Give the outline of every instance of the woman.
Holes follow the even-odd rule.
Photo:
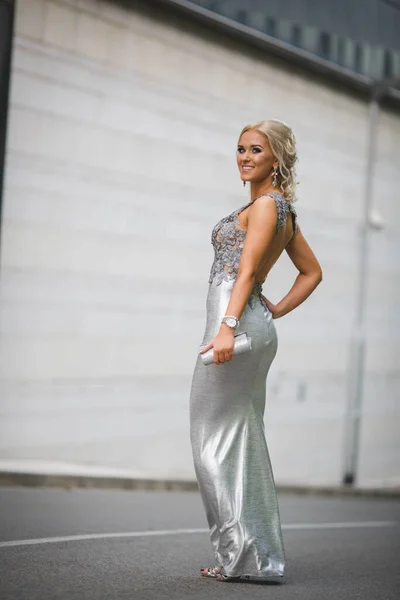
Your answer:
[[[190,395],[190,431],[195,471],[206,513],[216,565],[202,570],[201,575],[215,578],[220,581],[284,576],[285,560],[276,490],[265,437],[263,417],[265,405],[266,377],[277,350],[277,336],[274,320],[283,317],[304,301],[322,280],[321,267],[297,224],[297,215],[293,205],[295,198],[295,163],[297,159],[294,134],[286,124],[277,120],[267,120],[244,127],[239,137],[237,152],[237,163],[243,184],[250,182],[250,202],[220,220],[212,230],[212,239],[215,255],[209,279],[206,326],[201,349],[194,370]],[[299,272],[293,286],[285,297],[275,305],[261,294],[262,285],[284,248]],[[233,357],[234,335],[245,330],[251,338],[251,350]],[[205,366],[200,355],[213,347],[213,364]]]

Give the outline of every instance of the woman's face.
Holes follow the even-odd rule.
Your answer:
[[[265,180],[271,173],[274,165],[278,166],[279,162],[275,158],[272,153],[267,137],[259,131],[253,130],[249,130],[242,135],[239,141],[237,151],[237,162],[242,181],[250,181],[259,182]]]

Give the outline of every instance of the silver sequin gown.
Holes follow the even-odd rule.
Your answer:
[[[252,349],[223,364],[204,366],[199,354],[195,364],[190,393],[190,433],[195,471],[207,518],[216,564],[224,565],[223,573],[229,576],[278,577],[284,574],[285,561],[277,495],[265,436],[263,419],[265,404],[267,374],[277,351],[277,335],[272,315],[260,295],[262,284],[255,284],[242,315],[237,332],[246,331],[252,340]],[[213,228],[211,238],[215,255],[210,273],[206,309],[206,327],[201,345],[206,344],[218,333],[238,271],[240,257],[246,234],[239,226],[238,213],[251,204],[251,201],[222,219]],[[289,210],[292,214],[295,231],[297,226],[296,210],[279,194],[273,191],[278,217],[276,231],[284,224]]]

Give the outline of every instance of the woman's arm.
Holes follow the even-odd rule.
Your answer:
[[[287,246],[286,249],[288,255],[299,272],[292,287],[287,294],[276,306],[263,296],[266,303],[272,314],[274,319],[284,316],[302,303],[314,290],[322,280],[322,270],[320,265],[312,250],[305,239],[299,227],[297,233]]]
[[[267,252],[275,232],[277,220],[277,213],[275,201],[271,196],[264,196],[257,199],[249,212],[246,237],[242,252],[237,276],[225,314],[240,318],[245,308],[255,281],[255,277],[263,258]],[[234,330],[222,322],[218,335],[202,349],[201,353],[206,352],[209,348],[214,347],[214,363],[219,364],[232,358],[234,341]]]

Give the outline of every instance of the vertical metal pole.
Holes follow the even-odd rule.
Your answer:
[[[353,349],[350,374],[350,385],[345,427],[345,440],[344,469],[343,484],[352,485],[356,482],[359,452],[360,432],[364,388],[366,341],[366,321],[365,317],[367,297],[368,265],[369,253],[369,220],[373,195],[373,185],[377,137],[380,107],[380,95],[373,88],[369,109],[366,170],[362,221],[360,225],[359,240],[359,267],[355,325],[353,336]]]

